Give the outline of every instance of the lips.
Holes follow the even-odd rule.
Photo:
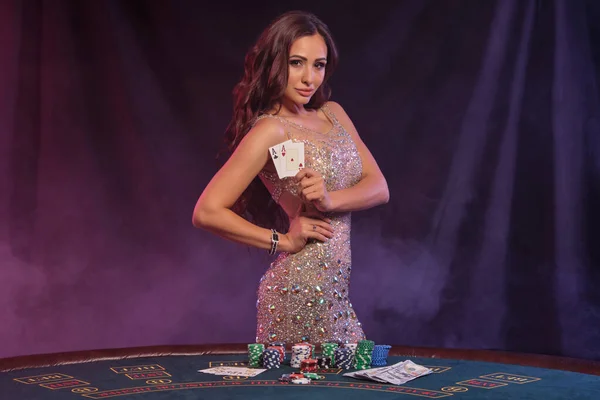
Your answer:
[[[295,90],[301,95],[305,97],[309,97],[313,94],[313,90],[297,89]]]

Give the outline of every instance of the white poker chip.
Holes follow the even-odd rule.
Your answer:
[[[307,378],[296,378],[298,379],[293,379],[290,381],[294,384],[310,384],[311,380]]]

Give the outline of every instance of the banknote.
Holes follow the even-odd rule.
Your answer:
[[[363,370],[359,370],[354,372],[346,373],[343,375],[357,379],[363,379],[370,380],[382,383],[387,383],[397,385],[401,385],[416,378],[430,374],[432,371],[428,368],[417,364],[409,360],[407,360],[388,366]]]

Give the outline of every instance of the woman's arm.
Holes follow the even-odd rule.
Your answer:
[[[268,152],[264,150],[274,145],[284,137],[284,133],[279,125],[268,119],[260,121],[243,139],[229,159],[210,181],[199,198],[193,213],[192,222],[195,227],[204,229],[230,240],[269,250],[271,246],[270,238],[271,234],[269,230],[252,224],[232,211],[231,208],[239,197],[268,161]]]
[[[265,249],[271,249],[271,231],[251,223],[231,210],[236,201],[269,160],[268,148],[286,140],[285,133],[279,122],[271,119],[263,119],[245,136],[227,162],[215,175],[204,190],[198,200],[193,213],[192,222],[195,227],[202,228],[233,241]],[[326,234],[330,229],[329,224],[322,220],[313,220],[303,217],[295,225],[291,238],[286,235],[280,235],[279,250],[286,251],[297,250],[302,242],[299,237],[305,242],[304,236],[310,236],[322,240],[327,238],[312,229],[313,225],[319,225],[319,231]],[[312,231],[305,234],[306,229]]]
[[[389,189],[385,178],[371,153],[360,137],[354,125],[348,115],[338,103],[331,101],[326,103],[338,120],[351,136],[356,146],[361,158],[363,168],[361,180],[355,185],[349,188],[329,193],[331,204],[331,211],[341,212],[348,211],[354,211],[366,209],[389,202]]]

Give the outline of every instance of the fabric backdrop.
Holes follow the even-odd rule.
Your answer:
[[[379,343],[506,350],[600,359],[600,108],[597,82],[600,66],[600,2],[577,0],[408,0],[392,2],[357,1],[301,3],[328,23],[340,48],[341,64],[332,81],[333,98],[346,109],[389,180],[390,204],[354,214],[351,299],[368,337]],[[0,357],[75,350],[165,344],[253,342],[255,333],[255,304],[258,281],[272,259],[265,252],[228,242],[191,226],[191,214],[197,198],[219,166],[216,157],[232,110],[231,90],[241,76],[244,55],[264,27],[280,13],[297,8],[297,1],[249,2],[152,1],[3,0],[0,11]]]

